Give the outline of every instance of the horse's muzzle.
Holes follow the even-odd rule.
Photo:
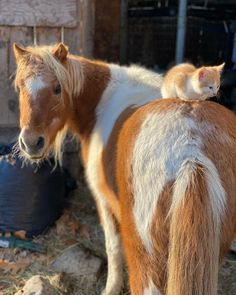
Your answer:
[[[33,135],[28,132],[24,130],[23,129],[19,137],[19,145],[22,151],[32,158],[40,158],[43,156],[45,144],[45,138],[41,135]]]

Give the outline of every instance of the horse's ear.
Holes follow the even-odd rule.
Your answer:
[[[62,62],[64,62],[65,61],[68,54],[68,47],[62,43],[60,43],[54,47],[52,51],[53,55]]]
[[[13,43],[13,49],[16,61],[16,63],[18,63],[20,59],[27,55],[28,54],[30,53],[27,51],[28,50],[20,46],[15,43]]]

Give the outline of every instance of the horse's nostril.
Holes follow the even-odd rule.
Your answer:
[[[19,143],[21,150],[25,152],[30,155],[35,155],[42,151],[43,148],[45,144],[45,140],[43,136],[39,136],[35,137],[31,136],[31,137],[24,136],[20,136],[19,139]]]
[[[43,148],[44,144],[44,139],[41,135],[38,139],[38,140],[36,144],[37,148],[39,149]]]

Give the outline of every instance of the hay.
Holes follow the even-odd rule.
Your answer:
[[[56,225],[45,234],[34,239],[33,241],[47,246],[48,250],[46,255],[35,253],[30,253],[29,251],[16,249],[0,249],[0,258],[9,261],[17,263],[22,257],[30,261],[30,265],[24,270],[14,273],[11,271],[0,270],[0,295],[13,295],[24,286],[25,282],[34,275],[41,275],[53,285],[58,295],[93,295],[100,294],[105,285],[106,275],[106,255],[104,245],[104,239],[103,232],[98,219],[95,203],[89,191],[83,183],[80,183],[78,189],[72,193],[68,200],[68,207],[62,217],[57,221]],[[52,270],[50,266],[57,257],[62,254],[64,250],[73,244],[77,244],[81,247],[90,251],[94,255],[99,257],[104,261],[104,265],[95,287],[93,292],[83,278],[76,279],[66,274],[61,274]],[[88,239],[85,229],[88,231],[90,239]],[[123,295],[129,294],[126,290]],[[79,230],[83,227],[83,231]]]

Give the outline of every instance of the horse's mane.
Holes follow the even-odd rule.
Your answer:
[[[55,75],[62,88],[66,91],[70,98],[70,102],[73,103],[73,98],[78,96],[82,90],[84,82],[84,79],[82,63],[79,61],[78,57],[72,55],[68,55],[64,65],[57,60],[52,53],[54,46],[30,46],[25,49],[30,53],[26,54],[25,58],[21,58],[17,66],[15,81],[15,87],[17,87],[21,73],[25,72],[25,71],[30,64],[34,66],[30,68],[33,72],[33,74],[37,74],[37,69],[42,63],[52,71]],[[55,160],[61,164],[62,162],[62,148],[65,137],[67,133],[67,125],[60,131],[59,131],[56,137],[53,148]]]
[[[29,53],[27,57],[21,59],[18,64],[16,74],[15,85],[17,85],[18,79],[20,75],[21,71],[25,70],[27,65],[34,62],[35,73],[37,73],[37,61],[42,61],[44,65],[50,69],[55,75],[62,88],[67,92],[70,97],[71,101],[73,97],[78,96],[81,90],[82,90],[84,78],[83,77],[83,70],[82,65],[77,57],[72,55],[68,55],[68,57],[64,65],[63,65],[56,59],[52,53],[54,46],[30,46],[25,48]]]

